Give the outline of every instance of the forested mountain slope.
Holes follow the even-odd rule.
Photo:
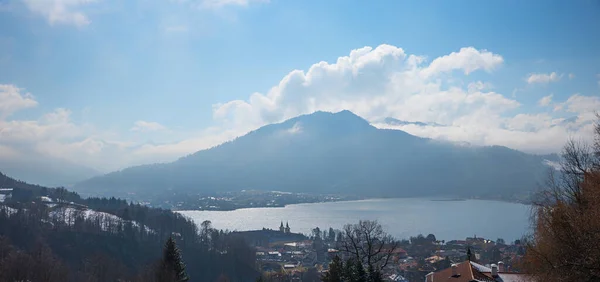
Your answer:
[[[172,211],[146,207],[114,198],[97,198],[83,199],[76,194],[62,188],[54,189],[25,183],[0,174],[0,183],[5,187],[2,193],[9,193],[6,187],[10,184],[12,192],[0,202],[0,281],[149,281],[160,258],[164,242],[172,235],[177,241],[192,281],[214,281],[219,277],[226,277],[232,281],[254,281],[259,275],[255,268],[255,250],[234,235],[210,228],[200,229],[189,219]]]
[[[90,179],[76,185],[75,189],[83,193],[104,195],[118,193],[157,194],[166,191],[193,192],[228,191],[246,189],[271,190],[316,193],[335,193],[382,197],[427,196],[460,196],[507,197],[526,194],[535,189],[548,170],[543,160],[556,156],[536,156],[499,146],[483,147],[461,145],[417,137],[398,130],[377,129],[363,119],[348,111],[335,113],[319,112],[294,118],[279,124],[268,125],[224,144],[186,156],[172,163],[140,166],[126,169]]]

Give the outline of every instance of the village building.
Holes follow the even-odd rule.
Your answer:
[[[291,230],[288,223],[287,221],[285,227],[284,226],[282,220],[279,228],[279,231],[287,234],[291,233]]]
[[[427,274],[425,282],[530,282],[534,280],[526,274],[518,273],[506,272],[503,263],[499,261],[498,265],[493,264],[489,267],[479,264],[469,260],[456,264],[454,264],[449,268]]]

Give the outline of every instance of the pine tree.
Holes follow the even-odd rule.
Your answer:
[[[375,269],[374,269],[372,265],[371,264],[368,268],[368,281],[371,282],[382,282],[383,280],[383,278],[381,272]]]
[[[332,260],[332,261],[329,265],[329,269],[322,278],[322,281],[327,282],[341,282],[344,269],[343,268],[343,263],[341,259],[336,255]]]
[[[367,282],[367,274],[364,267],[360,261],[353,258],[349,258],[345,263],[343,269],[343,281],[354,282]]]
[[[366,282],[368,277],[363,265],[360,260],[356,260],[354,261],[355,265],[354,269],[355,273],[355,281],[360,282]]]
[[[190,280],[185,271],[185,265],[182,260],[180,252],[176,245],[175,240],[170,236],[165,245],[163,253],[163,257],[160,264],[159,268],[157,272],[157,280],[163,282],[184,282]]]

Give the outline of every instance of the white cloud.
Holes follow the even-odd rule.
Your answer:
[[[292,71],[265,94],[255,93],[246,101],[236,100],[214,106],[214,115],[215,119],[233,127],[247,127],[252,128],[318,110],[335,111],[347,109],[369,119],[393,116],[403,120],[419,120],[429,122],[446,123],[450,120],[457,119],[478,111],[486,110],[497,113],[518,107],[519,103],[494,92],[481,92],[480,89],[489,88],[489,84],[481,83],[470,84],[468,92],[455,86],[443,90],[439,81],[422,76],[423,71],[431,74],[454,69],[464,69],[466,73],[479,69],[491,69],[493,65],[502,61],[501,57],[486,51],[478,51],[471,48],[463,48],[460,52],[437,59],[427,66],[422,66],[423,60],[421,56],[408,55],[400,48],[388,45],[381,45],[375,48],[366,47],[352,51],[349,56],[341,57],[333,64],[322,62],[315,64],[306,72],[299,70]],[[483,54],[484,60],[464,58],[477,57],[477,54]]]
[[[528,114],[521,114],[512,117],[500,119],[498,125],[484,126],[473,124],[466,125],[456,123],[450,126],[442,127],[409,125],[405,126],[392,126],[379,124],[375,126],[383,128],[399,129],[418,136],[455,142],[465,142],[477,145],[501,145],[531,153],[542,153],[542,154],[559,152],[569,138],[581,138],[585,140],[590,140],[593,128],[592,123],[563,123],[565,119],[556,119],[547,114],[532,115]],[[480,114],[478,117],[483,118]]]
[[[553,117],[552,112],[540,114],[514,113],[520,106],[520,102],[490,90],[491,84],[478,81],[469,83],[466,88],[452,83],[452,78],[437,77],[433,74],[461,69],[465,75],[478,70],[491,71],[503,62],[502,56],[486,51],[479,51],[472,48],[462,48],[460,52],[434,59],[429,65],[425,64],[422,56],[406,54],[402,49],[389,45],[382,45],[375,48],[366,47],[352,51],[348,56],[340,57],[333,63],[321,62],[313,65],[306,71],[298,70],[292,71],[266,93],[254,93],[246,100],[235,100],[213,106],[213,116],[221,125],[232,128],[255,128],[268,123],[278,122],[291,117],[320,110],[329,111],[350,110],[373,122],[386,117],[449,125],[444,127],[409,125],[394,127],[422,137],[438,138],[481,145],[503,145],[522,150],[539,153],[558,152],[569,136],[590,136],[589,117],[571,124]],[[572,97],[564,107],[574,107],[579,104],[578,97]],[[573,113],[580,117],[588,115],[591,107]],[[551,103],[551,97],[546,97],[542,103]],[[390,125],[376,124],[376,126],[390,128]]]
[[[23,109],[37,106],[37,102],[31,94],[27,93],[21,93],[22,89],[19,88],[13,85],[0,84],[0,120],[4,119],[16,112]]]
[[[88,17],[80,8],[83,6],[97,1],[95,0],[24,0],[24,2],[31,11],[44,17],[51,25],[58,24],[74,25],[78,27],[82,27],[92,23]]]
[[[585,96],[578,94],[574,94],[566,101],[562,105],[565,110],[569,112],[577,114],[579,122],[590,122],[596,119],[595,112],[600,109],[600,96]]]
[[[204,9],[217,9],[229,6],[247,7],[251,4],[256,3],[266,3],[271,2],[268,0],[171,0],[180,3],[186,3],[194,7]]]
[[[220,8],[226,6],[247,6],[252,3],[254,2],[261,3],[269,2],[269,0],[200,0],[202,7],[209,8]]]
[[[500,55],[494,54],[486,50],[478,50],[472,47],[468,47],[466,48],[461,48],[459,52],[452,52],[451,54],[437,58],[426,68],[422,70],[422,71],[425,76],[429,76],[458,69],[463,70],[466,75],[480,69],[490,72],[502,64],[504,60]]]
[[[553,72],[549,74],[539,73],[530,74],[526,79],[527,83],[530,84],[547,84],[547,83],[559,81],[562,78],[563,74],[559,75],[555,72]]]
[[[167,128],[159,123],[155,122],[144,121],[140,120],[135,122],[133,127],[130,129],[131,131],[140,132],[161,131],[166,129]]]
[[[230,130],[224,130],[220,128],[212,127],[206,129],[180,141],[162,144],[142,144],[138,146],[129,146],[127,158],[124,163],[129,165],[159,162],[173,161],[182,156],[202,150],[210,148],[247,133],[246,131]],[[123,167],[122,163],[119,167]]]
[[[553,102],[552,94],[537,103],[554,107],[543,108],[546,112],[533,114],[525,112],[518,101],[492,90],[491,83],[480,81],[462,81],[473,71],[490,71],[502,64],[502,56],[488,52],[464,47],[458,52],[435,59],[428,64],[422,56],[406,53],[403,49],[389,45],[380,45],[375,48],[367,47],[356,49],[332,62],[318,62],[306,70],[292,70],[265,93],[253,93],[244,100],[233,100],[213,105],[213,127],[189,132],[159,131],[142,136],[178,135],[162,143],[137,139],[141,135],[124,132],[105,132],[87,124],[78,124],[72,120],[70,110],[58,109],[33,120],[7,120],[14,112],[37,105],[35,99],[15,86],[0,85],[0,156],[13,156],[33,152],[46,156],[58,157],[106,171],[144,163],[171,161],[187,154],[214,146],[267,124],[320,110],[333,112],[348,109],[370,121],[381,120],[386,117],[434,124],[443,124],[447,126],[421,126],[413,124],[392,127],[388,125],[373,124],[378,127],[401,129],[418,136],[482,145],[502,145],[529,152],[541,153],[558,152],[569,136],[590,138],[592,130],[593,111],[600,108],[600,97],[575,94],[565,101]],[[160,123],[139,120],[130,130],[138,132],[166,129]],[[302,125],[296,124],[285,133],[302,133]]]
[[[538,102],[538,105],[543,106],[549,106],[552,101],[553,96],[551,93],[550,95],[542,97]]]
[[[475,82],[469,83],[467,88],[469,93],[491,89],[493,88],[493,85],[491,83],[487,82],[484,82],[479,81]]]
[[[106,172],[134,165],[157,162],[172,161],[186,154],[211,147],[238,136],[247,132],[231,130],[222,130],[218,128],[210,128],[196,133],[188,134],[180,141],[163,144],[155,144],[129,140],[121,133],[105,132],[87,124],[79,124],[74,122],[71,117],[71,110],[60,108],[44,114],[36,119],[24,119],[8,120],[10,115],[24,109],[38,105],[37,101],[29,94],[14,85],[0,85],[0,159],[5,160],[21,160],[25,159],[38,161],[60,159],[87,166]],[[153,131],[164,132],[165,127],[155,122],[137,121],[132,129],[146,132]],[[176,134],[170,130],[168,134]]]

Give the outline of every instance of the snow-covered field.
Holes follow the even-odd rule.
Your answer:
[[[139,227],[140,225],[138,222],[134,221],[128,221],[121,218],[112,214],[101,212],[96,211],[88,209],[83,209],[83,210],[70,207],[60,207],[62,208],[57,208],[51,211],[49,215],[52,219],[56,220],[63,221],[68,225],[73,225],[78,217],[82,218],[87,221],[97,222],[100,224],[103,231],[109,231],[110,227],[115,227],[119,224],[125,224],[129,222],[135,227]],[[146,232],[153,232],[153,230],[146,226],[143,226]]]
[[[59,207],[53,209],[49,212],[50,222],[63,222],[67,225],[71,226],[75,224],[76,220],[82,220],[94,222],[100,225],[103,231],[111,231],[116,229],[119,225],[123,225],[127,223],[131,223],[133,227],[137,228],[141,226],[139,222],[125,220],[117,216],[108,213],[95,211],[90,209],[81,209],[70,207]],[[11,208],[4,205],[0,205],[0,212],[4,211],[9,217],[17,213],[17,209]],[[143,225],[145,232],[154,233],[152,229],[147,226]],[[49,198],[46,202],[53,202]]]

